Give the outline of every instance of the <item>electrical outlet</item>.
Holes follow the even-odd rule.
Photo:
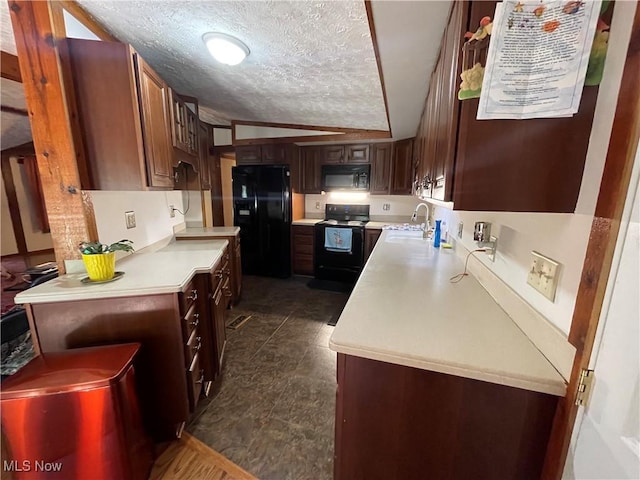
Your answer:
[[[531,255],[531,265],[527,279],[527,283],[544,295],[547,298],[553,302],[555,298],[557,287],[560,267],[559,263],[532,250]]]
[[[175,216],[175,209],[174,205],[169,205],[169,214],[170,218],[174,218]]]
[[[388,203],[384,203],[383,206],[383,211],[390,211],[390,204]]]
[[[135,215],[134,211],[126,211],[125,214],[126,228],[128,229],[135,228],[136,226],[136,222]]]
[[[320,210],[321,206],[321,202],[317,201],[315,203],[315,208],[316,210]]]
[[[463,230],[463,222],[459,222],[458,225],[458,230],[457,235],[460,240],[462,238]]]

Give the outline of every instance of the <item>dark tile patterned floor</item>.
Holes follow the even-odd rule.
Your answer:
[[[240,315],[252,315],[250,319],[236,330],[227,329],[226,364],[219,392],[188,427],[189,432],[262,480],[318,480],[332,478],[334,429],[336,353],[328,349],[328,341],[334,327],[327,325],[328,321],[338,316],[347,300],[348,294],[309,289],[306,285],[307,279],[295,278],[285,280],[248,276],[244,279],[241,303],[229,313],[229,321]]]

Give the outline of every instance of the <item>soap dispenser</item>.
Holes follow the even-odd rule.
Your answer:
[[[435,222],[434,241],[433,245],[436,249],[440,247],[441,239],[441,220],[436,220]]]

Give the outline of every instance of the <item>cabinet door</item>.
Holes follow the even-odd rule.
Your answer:
[[[199,136],[198,140],[200,145],[199,152],[199,158],[200,164],[199,168],[200,186],[202,190],[211,190],[211,181],[209,157],[209,147],[210,129],[205,122],[199,122]]]
[[[218,374],[222,373],[223,362],[224,358],[224,352],[226,344],[225,319],[226,315],[226,311],[222,284],[216,291],[213,296],[212,303],[212,311],[214,314],[215,336],[216,354],[216,358]]]
[[[391,164],[393,148],[393,144],[391,143],[372,144],[371,167],[371,175],[370,194],[389,194],[390,189],[391,171]]]
[[[326,146],[320,147],[321,162],[325,164],[335,164],[344,162],[344,146],[336,145],[332,145],[330,146]]]
[[[151,187],[173,187],[172,148],[171,142],[169,105],[170,97],[169,87],[139,55],[134,54],[138,73],[139,98],[140,100],[146,165],[149,185]]]
[[[584,86],[579,109],[574,117],[519,120],[476,120],[478,99],[461,101],[458,143],[454,180],[454,201],[456,209],[480,211],[547,212],[574,213],[580,188],[598,91],[597,87]],[[493,16],[496,2],[471,2],[469,25],[477,26],[483,16]]]
[[[197,156],[199,152],[199,120],[197,114],[192,110],[190,106],[186,105],[185,106],[187,125],[187,149],[188,153],[194,156]]]
[[[454,2],[450,18],[444,34],[440,60],[442,69],[439,88],[439,134],[438,156],[441,161],[441,165],[437,170],[441,171],[444,184],[442,188],[435,187],[434,198],[446,201],[453,201],[453,176],[455,161],[460,102],[457,97],[461,70],[462,44],[467,27],[468,13],[468,4],[464,2]]]
[[[382,229],[365,229],[365,248],[364,257],[365,263],[369,257],[379,238],[382,232]]]
[[[314,226],[294,225],[292,229],[293,274],[313,276],[314,272]]]
[[[369,159],[370,145],[349,145],[345,146],[346,156],[346,163],[369,163],[370,157]]]
[[[247,145],[243,146],[239,146],[235,147],[236,161],[238,165],[243,164],[258,164],[262,162],[261,147],[258,145]]]
[[[288,153],[288,149],[289,145],[283,144],[271,144],[267,145],[262,145],[261,149],[262,157],[262,162],[269,164],[289,164],[290,160]]]
[[[321,187],[319,150],[315,147],[305,147],[301,149],[301,162],[303,186],[303,193],[308,194],[317,194],[321,193]]]
[[[171,122],[172,126],[171,130],[172,136],[172,142],[174,147],[186,152],[188,151],[187,136],[187,129],[186,108],[181,98],[171,89]]]
[[[392,162],[392,171],[391,188],[390,193],[394,195],[407,195],[411,194],[412,186],[412,151],[413,139],[408,139],[399,141],[394,144],[394,150]]]

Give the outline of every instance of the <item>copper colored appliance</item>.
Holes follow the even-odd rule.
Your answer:
[[[41,478],[67,480],[147,479],[153,462],[151,443],[143,429],[136,392],[132,362],[140,344],[126,344],[111,346],[84,348],[44,354],[35,358],[14,375],[4,381],[0,392],[3,441],[8,458],[2,458],[2,474],[17,480]]]

